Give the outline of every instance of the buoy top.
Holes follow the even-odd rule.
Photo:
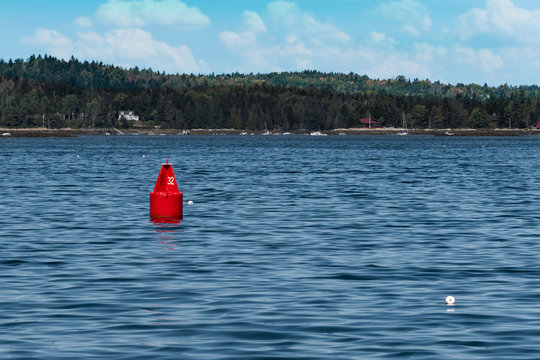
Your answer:
[[[179,192],[175,176],[172,168],[172,164],[168,164],[168,156],[164,165],[163,163],[154,188],[154,193],[159,193],[178,194]]]

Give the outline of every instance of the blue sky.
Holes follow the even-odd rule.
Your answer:
[[[69,59],[72,55],[81,60],[95,60],[126,67],[137,66],[172,73],[264,73],[272,71],[297,71],[312,69],[327,72],[353,72],[375,78],[393,78],[399,75],[453,84],[460,83],[527,85],[540,83],[540,2],[533,0],[300,0],[89,0],[82,1],[57,0],[2,0],[0,16],[0,59],[28,58],[31,54],[46,54]]]

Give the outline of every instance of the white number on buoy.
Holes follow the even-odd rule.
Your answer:
[[[168,185],[174,185],[174,179],[175,181],[174,177],[168,177]]]

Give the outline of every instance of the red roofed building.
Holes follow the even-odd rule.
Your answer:
[[[539,119],[536,124],[536,128],[539,129],[540,129],[540,119]]]
[[[360,119],[360,124],[362,128],[381,128],[381,124],[380,123],[369,118],[365,119]]]

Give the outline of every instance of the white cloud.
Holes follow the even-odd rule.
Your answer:
[[[121,54],[124,59],[132,63],[137,63],[142,62],[152,64],[156,64],[161,68],[171,72],[197,72],[201,70],[202,64],[197,61],[188,47],[184,45],[178,47],[174,47],[162,42],[157,41],[153,39],[151,34],[140,29],[116,29],[104,35],[105,43],[108,49]]]
[[[261,44],[257,47],[245,47],[240,54],[244,60],[235,71],[248,72],[287,71],[298,71],[309,68],[330,72],[354,72],[367,75],[373,78],[395,78],[398,74],[413,78],[460,82],[505,82],[500,75],[510,64],[511,50],[508,54],[485,49],[477,49],[460,46],[443,47],[425,42],[413,44],[411,48],[397,48],[386,34],[372,32],[364,44],[357,46],[338,47],[327,46],[321,47],[311,46],[291,37],[284,45],[267,45]],[[535,55],[540,55],[539,50],[526,56],[533,60]],[[519,64],[517,59],[512,63]]]
[[[257,39],[257,35],[260,34],[265,33],[267,30],[266,26],[261,18],[257,13],[250,11],[244,11],[242,16],[245,30],[241,32],[224,31],[219,34],[219,39],[227,48],[235,50],[252,50],[258,46]]]
[[[307,38],[312,42],[316,43],[328,41],[336,41],[342,43],[346,43],[350,40],[350,36],[333,25],[329,23],[324,23],[317,20],[311,13],[301,10],[297,4],[291,2],[279,0],[271,3],[267,5],[267,9],[274,21],[285,26],[287,31],[295,33],[297,36]]]
[[[369,39],[370,39],[372,43],[379,44],[387,43],[392,44],[397,44],[396,40],[391,37],[388,37],[385,33],[381,33],[373,31],[369,34]]]
[[[353,40],[348,35],[332,24],[322,22],[310,13],[302,10],[297,3],[286,1],[274,1],[268,5],[264,26],[265,32],[255,33],[258,26],[254,25],[248,30],[237,32],[221,32],[220,39],[225,46],[240,58],[231,71],[254,72],[279,71],[292,71],[310,68],[326,71],[347,72],[351,71],[377,78],[391,78],[402,74],[408,77],[433,80],[471,82],[504,82],[508,67],[515,66],[519,68],[519,59],[511,60],[518,48],[506,51],[491,49],[486,46],[478,49],[449,42],[439,45],[435,42],[400,43],[386,33],[378,31],[368,32],[364,37]],[[379,12],[400,20],[399,29],[415,37],[426,36],[432,25],[428,10],[418,1],[412,0],[388,1],[377,8]],[[531,66],[537,66],[538,60],[531,61],[540,53],[540,49],[527,55]],[[249,29],[246,12],[244,14],[243,29]]]
[[[460,16],[459,21],[459,27],[462,38],[467,39],[476,34],[483,33],[512,38],[519,42],[534,43],[540,43],[540,38],[538,34],[540,31],[540,10],[529,10],[515,6],[511,0],[488,0],[484,8],[475,8]]]
[[[409,53],[392,48],[384,48],[377,46],[364,46],[353,49],[342,50],[337,54],[333,54],[332,57],[340,59],[339,69],[332,70],[337,71],[346,72],[351,71],[367,75],[373,78],[379,78],[383,79],[392,78],[404,74],[408,77],[428,78],[431,74],[429,66]],[[329,63],[333,59],[329,58],[325,60]]]
[[[224,31],[219,34],[220,41],[228,48],[235,50],[247,48],[251,46],[257,46],[256,37],[254,33],[246,31],[246,32],[237,33],[229,31]]]
[[[25,41],[26,43],[45,44],[56,47],[67,47],[71,46],[72,42],[69,38],[65,36],[54,30],[49,30],[40,28],[35,31],[35,36],[31,38],[26,38]]]
[[[82,28],[88,28],[93,26],[93,22],[92,22],[91,18],[87,17],[77,17],[74,21],[74,23],[78,26]]]
[[[274,1],[266,6],[268,20],[266,24],[258,14],[250,11],[243,12],[243,27],[240,32],[226,31],[221,32],[219,36],[220,41],[240,59],[231,71],[253,72],[314,68],[322,61],[320,57],[327,59],[333,54],[339,54],[340,48],[350,46],[350,36],[333,25],[319,21],[310,13],[302,10],[297,4],[286,1]],[[333,62],[339,61],[333,58]]]
[[[415,37],[419,37],[421,34],[419,30],[415,27],[409,24],[405,24],[404,26],[403,24],[403,30],[408,33]]]
[[[119,27],[140,27],[148,25],[178,25],[184,27],[197,28],[206,26],[210,24],[210,19],[205,15],[196,7],[190,7],[183,2],[178,0],[109,0],[105,3],[100,5],[96,13],[96,18],[106,23]]]
[[[192,73],[209,72],[208,65],[203,61],[197,60],[187,46],[183,45],[177,47],[155,40],[149,32],[135,28],[124,28],[111,30],[102,35],[95,32],[87,32],[78,34],[75,40],[69,38],[53,30],[38,29],[34,37],[25,40],[26,42],[43,46],[49,54],[66,59],[72,56],[82,59],[94,59],[117,65],[128,67],[138,66],[143,67],[151,67],[155,70],[161,70],[171,73]]]
[[[370,35],[371,38],[374,42],[379,43],[384,41],[385,39],[386,41],[386,34],[383,33],[371,32]]]
[[[416,0],[398,0],[384,3],[378,6],[378,11],[387,17],[396,19],[404,22],[403,29],[407,32],[416,37],[420,36],[422,31],[428,31],[431,27],[432,23],[431,18],[426,7],[423,4]],[[412,24],[410,20],[414,21]]]
[[[257,13],[250,11],[244,11],[243,13],[243,17],[245,22],[248,27],[248,30],[250,30],[256,33],[264,33],[268,30],[267,29],[265,24],[261,18]]]
[[[415,44],[414,49],[415,58],[416,58],[426,63],[430,63],[439,62],[443,59],[447,57],[449,52],[447,48],[440,46],[435,46],[425,42],[423,43],[419,43]]]
[[[69,38],[65,36],[54,30],[40,28],[35,31],[34,36],[29,38],[24,38],[23,41],[24,44],[33,45],[43,45],[47,47],[49,53],[59,57],[67,59],[74,53],[72,52],[73,46],[73,41]]]
[[[480,67],[487,72],[492,72],[496,70],[500,69],[504,66],[504,62],[503,58],[499,55],[495,54],[492,50],[488,49],[480,49],[477,50]]]
[[[250,11],[244,11],[242,15],[243,20],[242,31],[238,32],[226,31],[222,31],[219,35],[220,41],[230,50],[237,54],[251,64],[257,64],[260,72],[269,69],[275,70],[268,60],[271,58],[271,53],[277,49],[266,48],[261,46],[258,41],[257,36],[266,33],[267,29],[266,25],[262,19],[257,13]],[[246,70],[237,67],[234,71],[243,71]]]
[[[497,53],[488,49],[476,49],[460,46],[445,47],[424,43],[417,43],[409,50],[399,49],[394,47],[366,46],[353,49],[343,50],[336,54],[332,54],[333,59],[339,59],[338,69],[330,69],[346,72],[348,68],[355,72],[368,75],[373,78],[392,78],[398,75],[404,75],[410,78],[429,79],[433,81],[438,80],[449,82],[458,80],[465,83],[476,81],[482,83],[487,81],[496,82],[505,81],[501,79],[501,71],[508,67],[507,54]],[[327,67],[332,58],[325,59],[323,54],[318,54],[326,63]]]
[[[196,28],[208,25],[210,21],[208,17],[201,13],[197,7],[191,7],[179,0],[108,0],[99,6],[93,18],[80,16],[72,22],[83,31],[68,37],[54,30],[44,29],[38,29],[33,36],[24,40],[26,44],[39,45],[49,54],[66,59],[72,56],[82,59],[93,59],[128,67],[135,66],[148,67],[173,73],[178,72],[192,72],[197,73],[209,71],[208,65],[203,61],[196,59],[190,49],[186,45],[174,46],[154,39],[150,32],[143,30],[142,26],[163,25]],[[252,31],[260,32],[265,30],[263,21],[253,13],[246,13],[246,21],[251,25]],[[93,31],[87,31],[94,25],[92,20],[98,20],[114,27],[101,34]]]
[[[466,64],[470,66],[483,72],[491,72],[498,69],[502,68],[504,64],[502,57],[496,54],[490,49],[476,49],[464,47],[457,46],[454,50],[457,57],[457,62]]]
[[[303,21],[298,18],[298,14],[303,15],[297,4],[291,2],[283,1],[277,1],[271,3],[267,5],[267,8],[274,17],[278,18],[283,23],[289,26],[294,25],[298,21]]]

